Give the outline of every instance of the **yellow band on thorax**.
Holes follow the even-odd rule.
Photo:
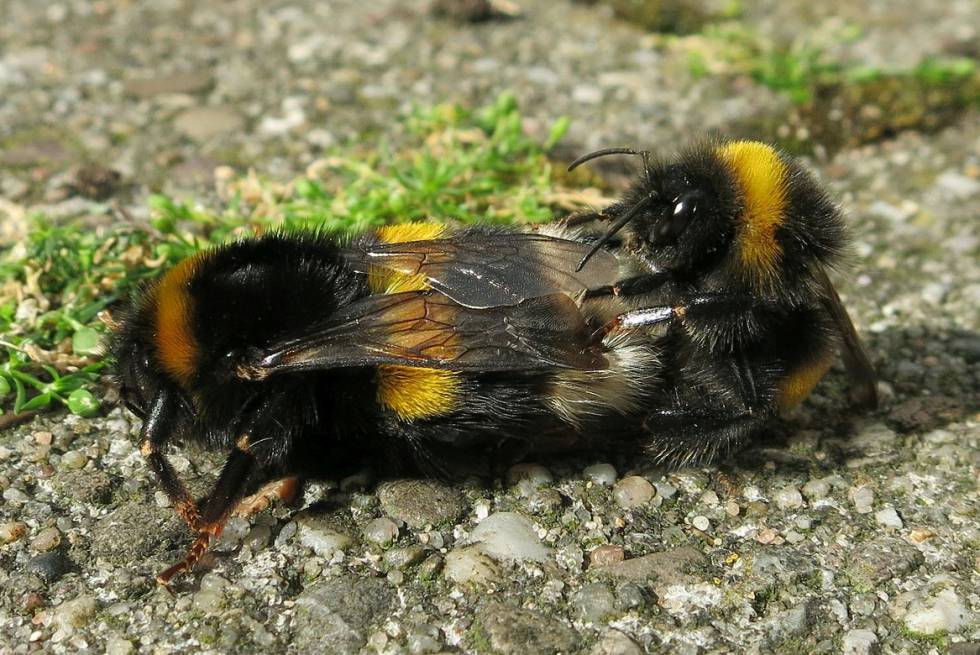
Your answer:
[[[787,204],[787,167],[777,151],[767,144],[749,141],[735,141],[719,147],[717,151],[718,156],[729,165],[742,196],[744,207],[736,228],[736,246],[743,272],[753,280],[771,280],[776,273],[782,251],[776,237],[777,228],[784,223]]]

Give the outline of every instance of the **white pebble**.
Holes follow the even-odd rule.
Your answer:
[[[655,496],[656,491],[653,485],[643,477],[637,476],[628,476],[615,484],[613,490],[613,497],[616,503],[621,507],[625,509],[630,509],[642,506],[650,501]]]
[[[607,463],[600,463],[585,468],[583,472],[586,478],[596,484],[604,486],[610,486],[616,481],[617,473],[614,467]]]
[[[843,636],[842,649],[843,655],[871,655],[877,652],[878,648],[878,639],[876,634],[870,630],[857,629],[848,632]]]
[[[774,496],[774,500],[777,507],[783,510],[791,510],[800,508],[803,504],[803,497],[799,490],[793,484],[782,488],[777,491]]]
[[[500,512],[488,516],[471,532],[468,543],[479,543],[482,551],[498,560],[509,561],[530,561],[544,562],[551,559],[550,551],[541,542],[530,520],[519,514],[511,512]]]
[[[710,522],[708,518],[703,516],[696,516],[692,521],[692,525],[697,529],[703,532],[707,531],[710,527]]]
[[[485,584],[491,581],[499,575],[500,571],[496,563],[477,545],[452,550],[446,555],[442,574],[448,579],[457,584]]]
[[[905,617],[905,623],[908,628],[917,633],[929,635],[942,631],[949,632],[954,632],[968,623],[972,620],[972,614],[958,594],[950,588],[941,591],[933,597],[914,603]]]
[[[889,507],[875,513],[876,522],[880,525],[884,527],[899,529],[904,526],[902,519],[894,508]]]
[[[871,512],[874,501],[874,492],[870,486],[865,485],[849,488],[848,496],[856,511],[860,514],[866,514]]]

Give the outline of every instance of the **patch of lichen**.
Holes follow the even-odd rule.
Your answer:
[[[706,2],[702,0],[606,0],[605,4],[611,7],[616,16],[650,31],[677,34],[691,34],[699,31],[706,25],[718,20],[735,16],[742,11],[739,2]]]
[[[867,80],[851,81],[843,79],[817,85],[811,98],[796,110],[794,118],[807,129],[809,141],[820,144],[831,151],[885,139],[905,130],[932,132],[951,124],[969,109],[980,107],[980,70],[974,68],[967,73],[936,77],[921,76],[918,70],[878,74]]]

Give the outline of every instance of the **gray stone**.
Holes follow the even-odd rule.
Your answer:
[[[30,559],[24,566],[24,571],[37,575],[48,583],[54,582],[63,576],[71,569],[71,562],[63,553],[57,551],[40,554]]]
[[[511,467],[507,473],[507,480],[509,485],[514,485],[522,481],[528,481],[532,486],[539,487],[553,483],[553,477],[550,471],[542,465],[531,463],[520,463]]]
[[[292,623],[292,645],[298,653],[323,653],[325,646],[329,645],[331,652],[344,655],[357,653],[365,644],[371,628],[387,616],[393,605],[393,594],[387,585],[379,579],[358,575],[349,575],[320,581],[307,588],[296,598],[295,613]]]
[[[526,655],[530,653],[541,655],[565,653],[570,651],[581,641],[574,630],[558,620],[536,611],[513,607],[500,603],[492,603],[477,614],[477,624],[484,633],[494,651],[503,655]]]
[[[55,621],[63,628],[68,630],[84,626],[95,617],[98,607],[97,601],[94,596],[84,595],[69,601],[66,601],[54,609]]]
[[[179,93],[186,94],[195,94],[207,91],[213,84],[213,77],[209,71],[188,71],[173,74],[131,79],[124,82],[124,89],[126,93],[143,99],[153,97],[158,95]]]
[[[431,526],[438,526],[453,522],[461,516],[465,509],[464,500],[461,494],[453,488],[433,480],[398,480],[381,485],[377,492],[383,510],[391,517],[404,522],[411,529],[421,529]]]
[[[385,517],[381,517],[370,521],[363,529],[364,538],[369,541],[383,546],[391,543],[397,539],[399,530],[397,525],[391,520]]]
[[[311,549],[319,556],[329,558],[336,552],[346,551],[353,544],[353,539],[349,534],[338,528],[335,522],[328,517],[320,516],[314,514],[304,513],[297,516],[295,520],[299,542],[304,546]]]
[[[876,655],[879,651],[878,637],[873,631],[864,629],[849,630],[843,637],[842,646],[843,655]]]
[[[384,561],[389,566],[398,569],[403,569],[414,565],[420,562],[424,557],[426,552],[423,547],[417,545],[413,545],[402,548],[392,548],[384,553]]]
[[[598,640],[590,651],[590,655],[643,655],[643,649],[627,635],[615,629],[607,628],[600,635]]]
[[[609,576],[639,582],[651,582],[658,586],[662,586],[697,581],[696,577],[690,574],[692,570],[706,562],[705,556],[699,551],[690,547],[680,547],[626,560],[606,566],[596,567],[595,570]]]
[[[844,573],[860,592],[876,589],[883,583],[913,571],[923,563],[925,557],[914,547],[896,537],[879,537],[869,542],[855,546],[844,567]]]
[[[598,463],[585,468],[583,472],[584,476],[591,481],[596,484],[604,486],[610,486],[616,481],[617,473],[615,469],[611,464],[605,463]]]
[[[196,141],[204,141],[217,136],[239,132],[244,128],[245,122],[243,117],[234,109],[230,107],[212,106],[204,106],[191,108],[183,111],[174,118],[174,128],[180,133]]]
[[[974,615],[964,600],[954,589],[945,588],[940,590],[927,593],[913,599],[909,605],[904,617],[905,626],[914,633],[929,635],[941,632],[956,632],[973,621]]]
[[[616,600],[613,593],[605,583],[588,583],[572,594],[569,600],[569,604],[576,618],[585,622],[600,623],[616,614]]]

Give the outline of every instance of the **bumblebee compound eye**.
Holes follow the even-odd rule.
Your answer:
[[[664,245],[675,241],[686,229],[697,213],[702,195],[699,191],[691,191],[678,196],[660,219],[652,227],[649,238],[654,245]]]

